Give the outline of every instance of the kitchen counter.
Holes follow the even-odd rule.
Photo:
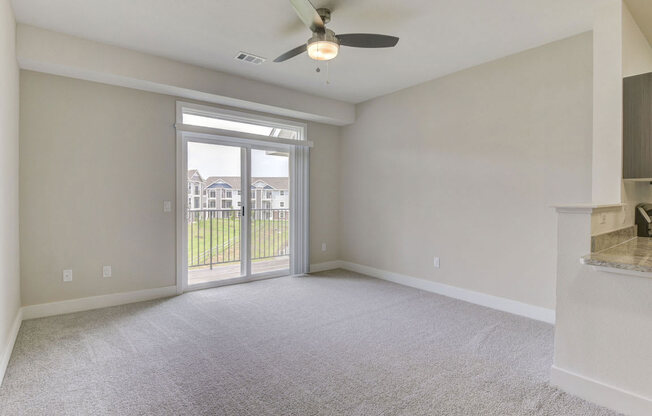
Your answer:
[[[607,268],[646,273],[652,273],[652,238],[640,237],[636,237],[614,246],[585,256],[580,259],[583,264]]]

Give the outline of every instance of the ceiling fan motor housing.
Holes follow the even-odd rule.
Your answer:
[[[325,32],[314,32],[312,37],[307,41],[307,46],[313,43],[322,41],[336,43],[338,46],[340,43],[334,32],[328,29],[325,29]]]
[[[329,23],[331,19],[331,13],[330,9],[324,8],[315,9],[325,24]]]

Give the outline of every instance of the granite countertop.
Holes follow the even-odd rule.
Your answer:
[[[652,238],[642,237],[637,237],[614,246],[582,257],[581,263],[588,265],[627,270],[632,271],[652,273]]]

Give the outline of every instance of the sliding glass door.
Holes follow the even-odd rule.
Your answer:
[[[187,224],[187,268],[188,286],[239,278],[245,275],[243,242],[244,226],[242,209],[243,205],[242,192],[244,188],[244,167],[245,149],[238,146],[229,146],[207,142],[187,141]]]
[[[251,271],[253,275],[281,270],[290,270],[290,197],[289,152],[258,149],[251,149],[250,206]]]
[[[184,232],[187,257],[185,287],[192,289],[240,282],[259,278],[289,274],[291,251],[291,238],[290,151],[282,146],[262,146],[238,144],[230,140],[188,136],[186,142],[186,219]]]

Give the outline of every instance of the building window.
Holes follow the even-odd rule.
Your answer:
[[[226,192],[226,198],[232,198],[232,191],[228,190]]]
[[[216,201],[214,200],[210,200],[209,203],[209,208],[216,208]]]
[[[232,208],[232,201],[228,200],[223,200],[222,203],[222,208],[224,209],[228,209]]]
[[[251,198],[254,199],[256,198],[255,191],[256,190],[251,190]]]
[[[283,208],[284,206],[284,202],[280,202],[280,207]]]
[[[237,193],[238,196],[241,196],[241,190],[238,190]]]
[[[194,190],[194,194],[198,194],[196,195],[200,194],[200,190],[199,185],[195,185]]]
[[[242,202],[240,201],[237,202],[238,207],[241,207],[242,206]]]
[[[210,190],[210,196],[211,198],[215,198],[216,197],[216,193],[213,189],[211,192]]]
[[[285,195],[285,191],[281,190],[280,192],[280,196],[284,196]]]
[[[199,209],[200,207],[200,197],[195,197],[194,200],[194,207],[195,209]]]
[[[272,193],[271,191],[267,191],[266,193],[266,197],[267,199],[271,199],[272,197]]]

